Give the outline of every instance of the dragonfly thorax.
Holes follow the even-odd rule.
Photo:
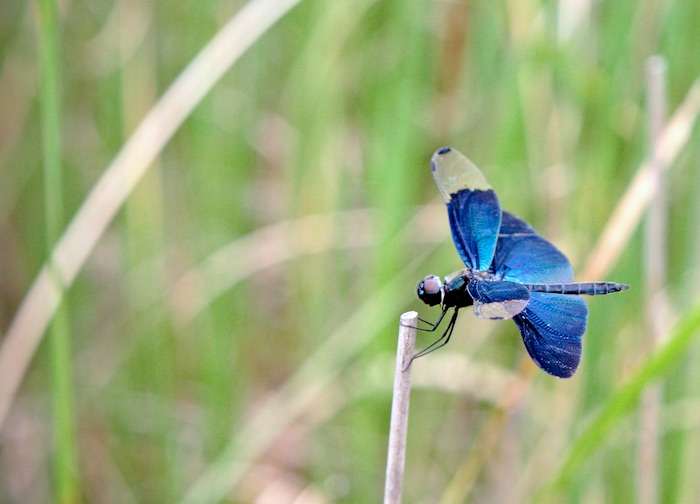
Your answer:
[[[429,306],[434,306],[440,304],[445,308],[454,307],[460,308],[473,305],[473,300],[467,289],[468,284],[473,280],[492,280],[494,275],[470,268],[466,268],[459,272],[445,277],[444,284],[437,275],[428,275],[418,284],[417,295],[423,302]]]

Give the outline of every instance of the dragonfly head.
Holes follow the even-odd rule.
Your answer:
[[[438,276],[432,275],[428,275],[418,284],[417,291],[418,296],[426,305],[433,306],[440,304],[442,302],[444,295],[444,285]]]

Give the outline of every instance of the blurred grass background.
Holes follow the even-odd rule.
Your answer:
[[[667,58],[669,112],[676,110],[700,72],[699,3],[695,0],[661,2],[360,0],[356,2],[302,1],[258,39],[196,107],[135,188],[68,291],[62,324],[70,352],[59,360],[47,339],[39,346],[0,431],[0,502],[377,502],[382,494],[396,332],[400,312],[414,308],[428,320],[438,315],[415,299],[415,283],[428,273],[443,275],[461,268],[427,164],[434,148],[452,144],[479,165],[507,209],[526,219],[564,251],[579,272],[620,197],[649,151],[644,64],[655,53]],[[676,354],[654,354],[644,338],[644,240],[639,229],[606,279],[632,284],[628,292],[591,300],[583,363],[575,378],[562,382],[532,369],[514,323],[482,321],[464,312],[449,346],[415,363],[404,497],[406,502],[527,502],[535,498],[557,502],[634,502],[651,497],[640,495],[638,392],[653,380],[662,387],[657,469],[659,497],[646,502],[697,502],[700,498],[700,372],[695,304],[700,271],[699,133],[695,131],[669,171],[668,296],[674,317],[686,321],[680,330],[668,329]],[[34,3],[6,0],[0,8],[0,328],[6,332],[55,241],[141,120],[178,75],[244,2],[61,2],[58,8],[53,64],[57,66],[58,152],[47,153],[44,43],[48,32]],[[47,155],[62,169],[60,194],[45,190]],[[57,232],[49,223],[57,197],[64,202]],[[56,375],[69,379],[73,386],[55,386]],[[421,335],[419,348],[433,337]]]

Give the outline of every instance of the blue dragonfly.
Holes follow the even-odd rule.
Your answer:
[[[441,280],[438,276],[428,275],[418,284],[417,296],[429,306],[441,305],[442,311],[436,322],[421,321],[429,325],[428,331],[435,331],[450,309],[454,311],[442,336],[413,357],[420,357],[447,344],[453,332],[460,308],[471,306],[477,316],[488,319],[513,319],[519,330],[528,353],[536,364],[547,373],[560,378],[572,377],[580,363],[582,348],[582,337],[587,326],[588,308],[581,295],[602,295],[629,289],[628,285],[610,282],[595,282],[575,283],[573,270],[566,256],[521,219],[501,209],[497,196],[479,169],[464,155],[448,146],[436,151],[431,160],[431,169],[439,191],[446,204],[453,240],[466,268]]]

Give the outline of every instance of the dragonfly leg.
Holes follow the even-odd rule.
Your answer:
[[[424,356],[444,346],[449,342],[455,326],[458,313],[458,309],[455,310],[445,330],[441,336],[427,347],[415,354],[411,359],[406,368],[408,368],[412,362],[416,359]],[[446,311],[445,309],[434,326],[432,330],[434,330],[445,315]],[[431,329],[425,329],[429,331]]]
[[[422,318],[418,318],[418,321],[423,323],[430,327],[426,327],[428,328],[408,325],[402,324],[406,327],[410,327],[410,328],[418,330],[418,331],[431,332],[435,331],[442,321],[448,309],[448,308],[443,307],[442,311],[438,318],[435,322],[430,322]]]

